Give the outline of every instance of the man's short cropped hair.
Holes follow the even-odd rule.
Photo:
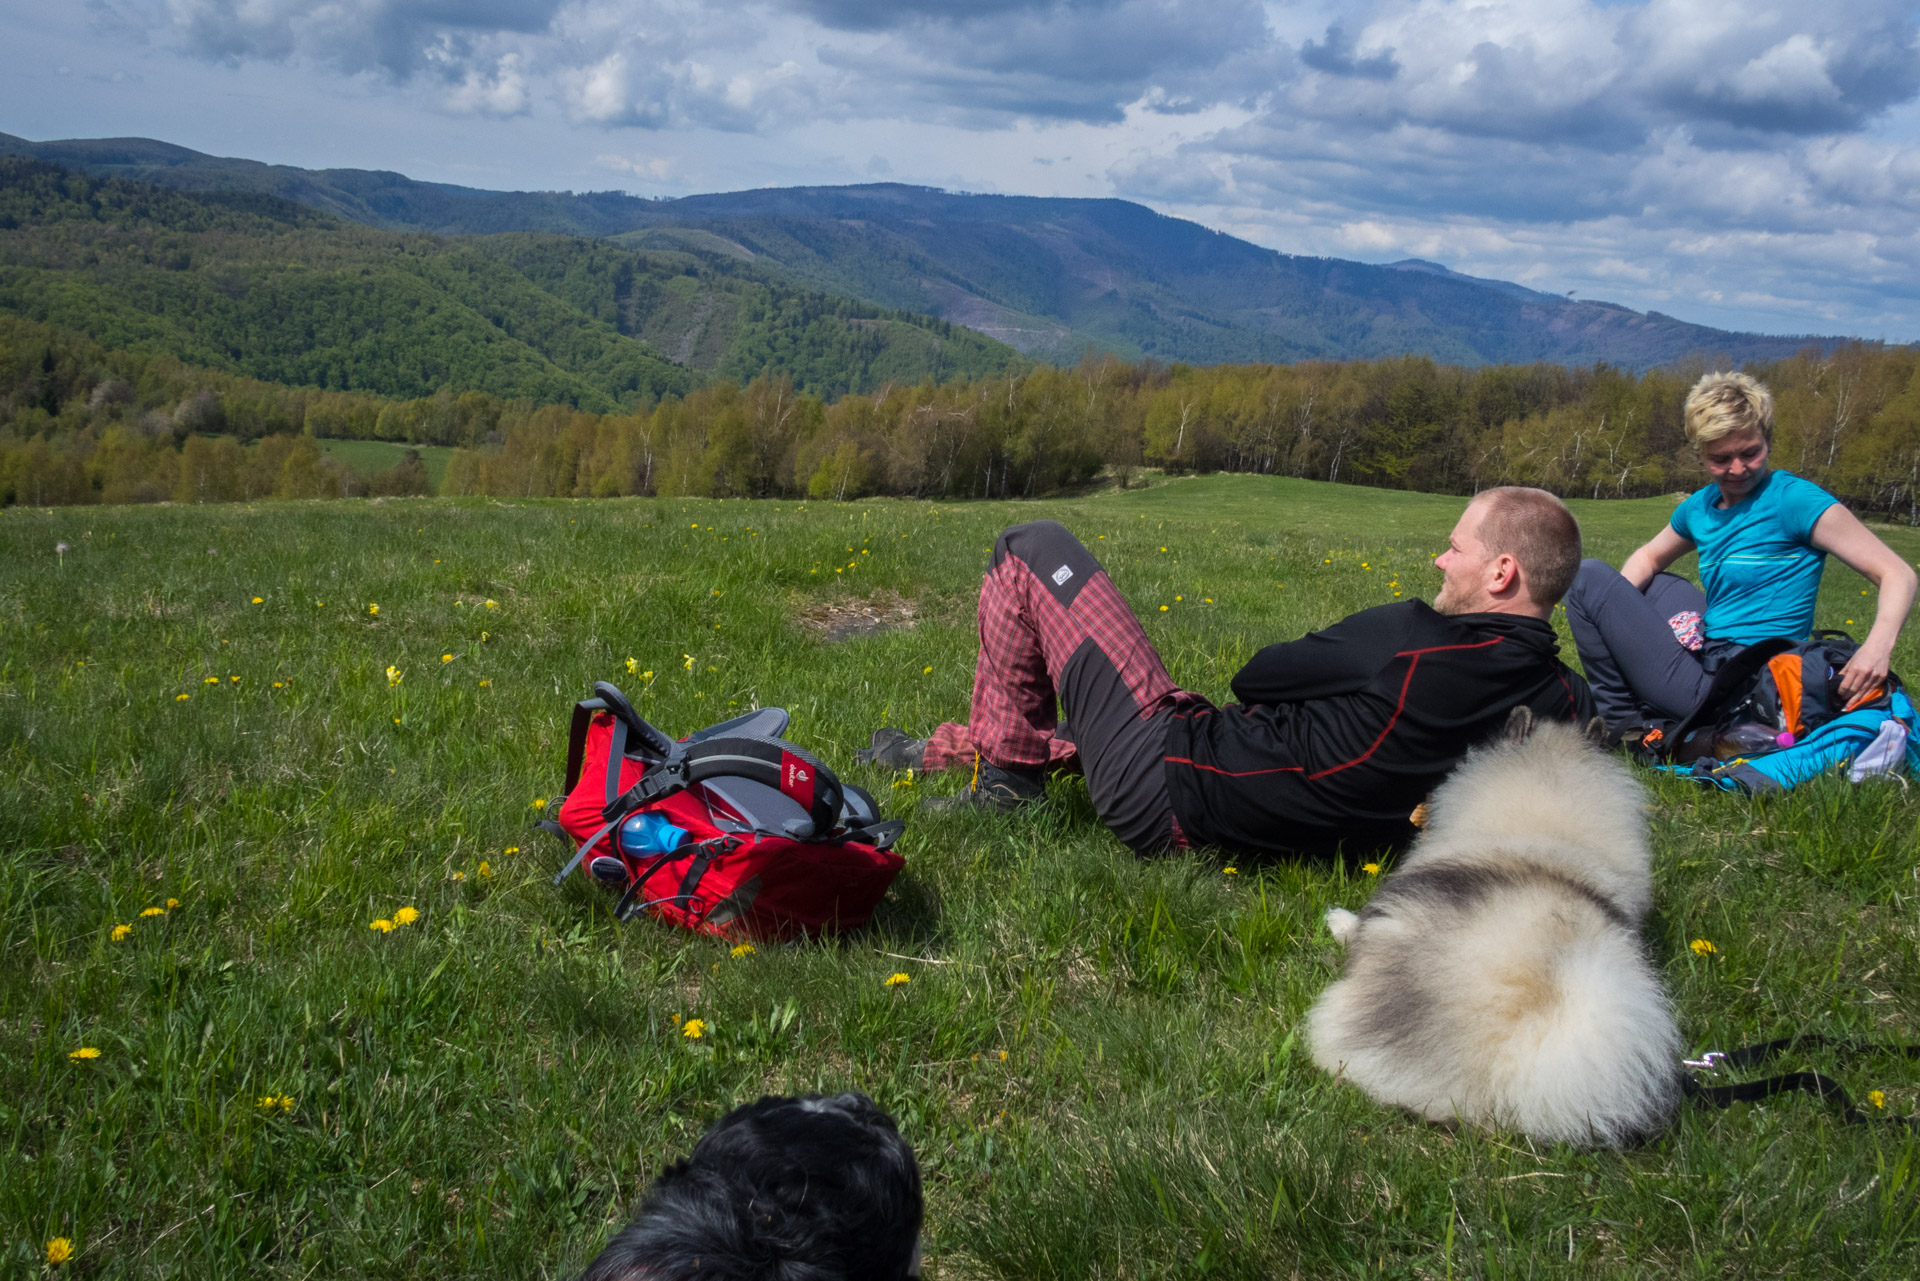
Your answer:
[[[1758,430],[1770,444],[1774,412],[1772,396],[1764,384],[1742,372],[1724,371],[1704,375],[1690,390],[1684,405],[1684,429],[1688,440],[1697,449],[1736,432]]]
[[[1542,489],[1508,486],[1483,491],[1474,501],[1484,506],[1484,516],[1478,533],[1481,541],[1491,555],[1511,554],[1519,564],[1531,598],[1540,605],[1557,604],[1571,585],[1582,559],[1581,535],[1575,517],[1559,498]]]
[[[728,1113],[702,1136],[690,1157],[669,1166],[647,1192],[635,1217],[589,1266],[580,1281],[899,1281],[913,1274],[923,1210],[921,1176],[913,1154],[890,1117],[861,1093],[834,1096],[766,1097]]]

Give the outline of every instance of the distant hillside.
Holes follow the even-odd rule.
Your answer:
[[[192,362],[283,383],[415,398],[448,387],[606,411],[685,392],[713,375],[745,381],[763,372],[787,373],[804,389],[828,397],[899,381],[1000,371],[1023,362],[1012,349],[949,323],[795,287],[717,250],[627,248],[607,240],[530,234],[452,238],[374,230],[259,191],[182,192],[123,179],[91,177],[20,156],[0,156],[0,310],[84,332],[111,346],[163,351]]]
[[[33,143],[0,134],[0,148],[86,169],[192,190],[272,195],[376,227],[462,234],[534,231],[620,239],[628,247],[731,256],[751,274],[904,311],[928,313],[992,336],[1041,359],[1072,359],[1089,345],[1122,355],[1192,362],[1371,358],[1411,352],[1462,364],[1550,361],[1574,365],[1605,361],[1641,370],[1700,352],[1725,353],[1738,361],[1780,359],[1810,343],[1831,345],[1835,338],[1734,333],[1602,302],[1571,299],[1461,274],[1417,259],[1385,266],[1282,254],[1125,201],[966,195],[894,184],[772,189],[654,201],[613,193],[492,192],[416,181],[385,171],[300,169],[206,155],[144,138]]]

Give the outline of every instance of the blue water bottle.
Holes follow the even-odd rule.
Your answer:
[[[644,857],[667,853],[686,841],[689,835],[686,830],[674,825],[659,813],[641,812],[629,816],[619,827],[617,837],[621,852],[631,857]]]

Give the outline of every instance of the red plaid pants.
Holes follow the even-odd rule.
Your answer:
[[[1074,744],[1059,736],[1057,693],[1067,662],[1089,642],[1098,647],[1124,685],[1141,720],[1170,707],[1205,701],[1178,688],[1128,605],[1090,551],[1057,522],[1042,521],[1011,527],[998,539],[979,597],[978,624],[980,643],[968,725],[943,724],[930,736],[923,765],[928,772],[973,763],[974,752],[999,767],[1073,767],[1076,755]]]

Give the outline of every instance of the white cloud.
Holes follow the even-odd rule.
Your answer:
[[[464,68],[460,82],[447,92],[446,101],[449,108],[457,112],[504,117],[522,114],[529,108],[530,94],[520,54],[508,53],[498,59],[491,73],[476,65]]]

